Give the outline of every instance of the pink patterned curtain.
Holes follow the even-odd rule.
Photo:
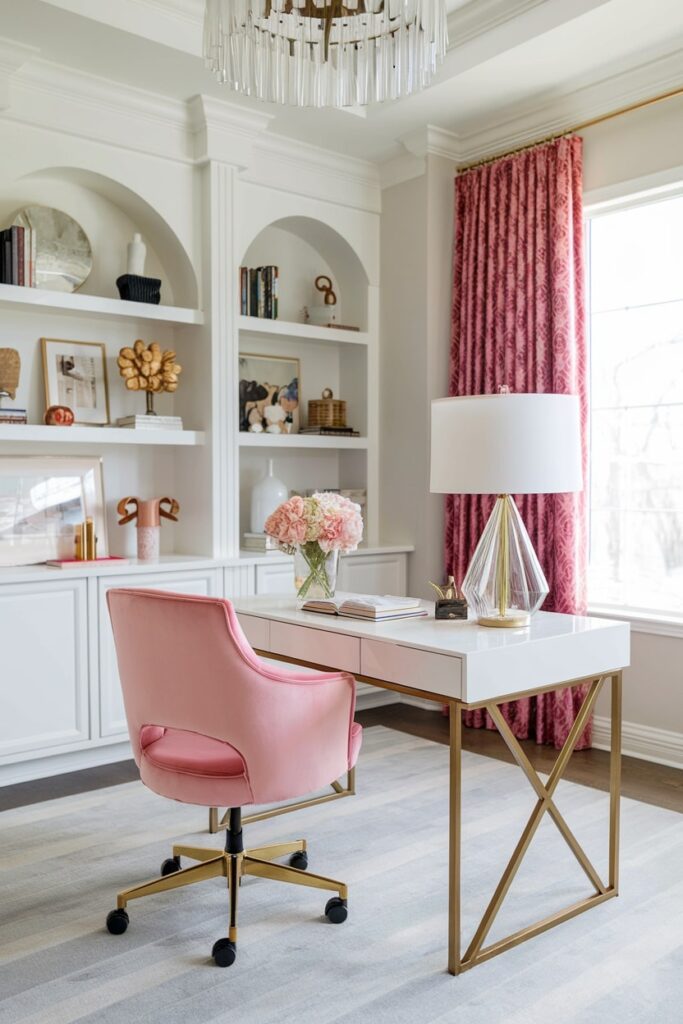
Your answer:
[[[455,231],[450,396],[494,393],[505,383],[514,391],[579,394],[582,408],[584,473],[586,478],[587,360],[585,335],[582,224],[582,139],[574,136],[540,146],[458,175],[455,185]],[[581,614],[586,611],[586,490],[578,494],[516,496],[516,500],[550,586],[544,610]],[[509,703],[502,709],[516,736],[560,747],[565,740],[584,694],[579,686]],[[494,496],[456,495],[446,498],[446,564],[460,582],[492,508]],[[467,726],[495,728],[491,719],[481,710],[465,716]],[[589,725],[576,747],[591,746],[591,730]]]

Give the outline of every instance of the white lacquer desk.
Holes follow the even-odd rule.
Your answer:
[[[455,975],[612,897],[618,893],[621,712],[621,672],[629,663],[629,625],[623,622],[539,612],[528,629],[490,629],[471,622],[435,621],[433,617],[375,623],[298,611],[293,600],[265,596],[238,600],[235,605],[244,631],[253,647],[264,656],[312,667],[348,671],[370,684],[450,705],[449,911],[448,970]],[[461,794],[461,711],[485,707],[538,797],[534,809],[472,939],[462,953],[460,918]],[[609,827],[609,873],[607,883],[599,876],[556,806],[552,797],[594,706],[602,684],[608,677],[611,682],[611,757]],[[544,814],[548,813],[584,870],[593,891],[582,900],[497,942],[485,944],[490,929]],[[542,782],[501,714],[499,705],[505,701],[581,683],[588,684],[585,699],[547,782]],[[353,791],[336,784],[338,796]]]

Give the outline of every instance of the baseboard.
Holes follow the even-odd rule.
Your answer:
[[[116,762],[133,758],[130,743],[126,741],[121,743],[111,744],[34,759],[4,765],[0,765],[0,786],[12,785]]]
[[[358,683],[357,687],[356,706],[357,710],[365,710],[400,702],[400,695],[392,691],[385,690],[368,684]]]
[[[622,728],[622,754],[676,768],[683,768],[683,734],[677,732],[624,721]],[[593,746],[598,749],[608,750],[610,746],[610,718],[595,715],[593,727]]]
[[[683,768],[683,733],[646,726],[631,722],[622,722],[622,751],[624,755],[676,768]],[[596,749],[610,750],[610,718],[595,715],[593,727],[593,745]],[[441,704],[419,698],[403,696],[402,703],[426,710],[441,711]]]

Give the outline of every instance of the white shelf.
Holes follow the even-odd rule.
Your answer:
[[[187,430],[139,429],[140,430],[113,427],[81,426],[61,427],[41,425],[16,425],[0,424],[0,442],[75,444],[154,445],[183,446],[196,446],[205,444],[205,436],[203,432]]]
[[[239,447],[265,448],[320,449],[345,450],[351,449],[360,450],[366,450],[368,446],[368,438],[362,437],[326,436],[299,434],[275,434],[239,432]]]
[[[368,345],[368,336],[366,332],[323,327],[315,325],[245,316],[240,316],[238,322],[239,332],[260,335],[273,335],[317,342]]]
[[[52,313],[66,313],[74,315],[86,315],[90,317],[115,318],[134,320],[149,320],[178,325],[201,325],[204,321],[203,313],[199,310],[185,308],[126,301],[120,299],[75,293],[64,293],[35,288],[30,288],[4,284],[0,284],[0,309],[9,309],[38,311],[42,310]]]

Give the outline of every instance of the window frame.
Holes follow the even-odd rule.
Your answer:
[[[586,192],[583,198],[585,289],[585,315],[589,361],[589,432],[588,447],[591,452],[592,405],[590,400],[591,306],[590,226],[593,219],[619,211],[683,196],[683,165],[665,171],[622,182],[615,185]],[[617,618],[629,622],[634,632],[683,638],[683,612],[670,614],[657,610],[626,605],[614,605],[591,602],[589,597],[588,614],[596,617]],[[591,464],[589,459],[587,487],[588,491],[587,512],[590,519]]]

